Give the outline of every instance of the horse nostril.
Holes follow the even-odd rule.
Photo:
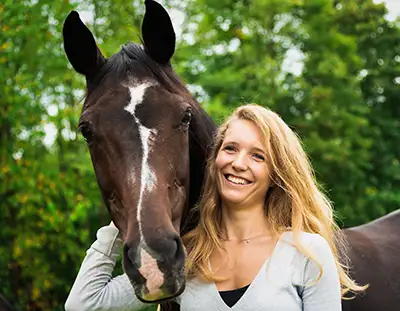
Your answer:
[[[182,244],[179,235],[178,235],[174,233],[172,234],[168,234],[164,237],[163,242],[158,244],[159,255],[160,254],[162,254],[161,260],[167,263],[172,263],[182,259],[182,254],[184,254]]]
[[[175,235],[173,239],[173,247],[171,250],[171,254],[172,254],[174,259],[176,260],[181,259],[184,255],[184,251],[182,243],[180,237],[177,235]]]
[[[171,242],[171,246],[170,251],[171,256],[173,259],[176,258],[176,255],[178,251],[178,244],[176,238],[173,238]]]
[[[135,253],[134,249],[131,248],[125,244],[123,247],[123,251],[125,258],[129,260],[131,263],[131,264],[135,265],[136,259]]]
[[[123,253],[125,261],[124,265],[128,268],[131,273],[135,273],[142,268],[143,265],[147,266],[150,261],[156,261],[160,269],[171,269],[172,266],[180,266],[184,263],[185,257],[185,252],[180,237],[175,233],[170,233],[161,238],[150,240],[145,244],[137,247],[133,247],[126,244],[123,247]]]

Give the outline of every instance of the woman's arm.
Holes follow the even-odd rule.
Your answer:
[[[133,288],[126,274],[121,275],[113,278],[112,273],[122,245],[122,241],[118,236],[119,232],[117,228],[112,225],[100,228],[97,233],[97,239],[89,249],[70,292],[65,305],[65,311],[130,311],[139,310],[147,305],[144,304],[137,299],[134,293]]]
[[[342,310],[341,305],[341,289],[339,277],[333,254],[328,244],[324,238],[319,235],[313,235],[310,251],[316,256],[316,260],[321,264],[323,269],[321,278],[315,284],[320,272],[318,265],[312,260],[307,260],[305,265],[304,274],[304,286],[302,294],[303,306],[303,311],[338,311]]]

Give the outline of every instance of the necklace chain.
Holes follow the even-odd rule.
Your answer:
[[[258,237],[264,233],[268,229],[264,229],[264,230],[257,234],[257,235],[246,238],[239,240],[234,240],[221,237],[222,240],[225,241],[237,241],[238,243],[247,242],[245,243],[250,243],[250,239],[251,240]]]

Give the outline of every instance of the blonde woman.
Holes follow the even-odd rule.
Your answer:
[[[335,224],[331,205],[316,184],[310,164],[298,138],[276,113],[257,105],[246,105],[237,109],[218,130],[208,166],[202,198],[199,203],[200,221],[197,227],[183,238],[187,251],[188,282],[185,291],[176,300],[182,310],[251,310],[336,311],[341,310],[341,297],[348,291],[359,291],[363,289],[349,278],[338,260],[338,247],[342,247],[340,241],[335,240],[337,228]],[[129,280],[124,274],[110,281],[121,242],[117,237],[119,230],[111,225],[100,229],[98,236],[83,264],[66,303],[66,311],[98,310],[127,311],[139,310],[144,306],[133,294]]]

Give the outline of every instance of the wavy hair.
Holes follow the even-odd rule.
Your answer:
[[[267,225],[273,236],[278,237],[290,227],[293,234],[293,245],[306,256],[318,264],[320,272],[317,282],[322,275],[323,270],[322,266],[300,242],[300,236],[301,232],[315,233],[321,235],[328,243],[334,255],[340,279],[343,297],[350,291],[355,293],[363,290],[367,287],[358,285],[348,276],[346,265],[339,260],[339,252],[345,250],[345,241],[335,221],[332,205],[318,185],[310,162],[302,146],[299,138],[277,114],[267,108],[253,104],[249,104],[238,107],[219,128],[214,139],[213,147],[208,161],[202,195],[197,207],[200,217],[197,227],[185,235],[183,239],[188,254],[186,267],[189,279],[196,275],[213,282],[220,279],[211,272],[209,265],[210,256],[215,249],[221,249],[220,237],[222,212],[221,201],[217,186],[217,172],[215,162],[229,124],[234,120],[247,120],[253,122],[259,129],[264,140],[266,150],[268,150],[267,159],[272,168],[271,177],[274,186],[270,188],[266,200],[266,207]]]

